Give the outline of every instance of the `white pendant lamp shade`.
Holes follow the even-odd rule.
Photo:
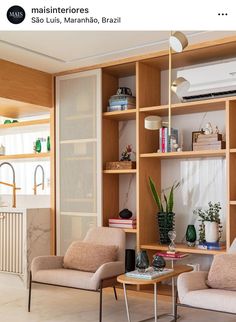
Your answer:
[[[181,97],[189,90],[190,86],[190,82],[183,77],[179,77],[172,83],[171,88],[171,90],[179,97]]]
[[[161,117],[157,116],[147,116],[149,117],[145,117],[144,122],[145,129],[152,130],[157,130],[161,128],[162,126],[162,121]]]
[[[187,37],[182,33],[178,31],[176,31],[171,35],[169,39],[170,47],[171,47],[173,51],[177,52],[181,52],[187,47],[188,43]]]

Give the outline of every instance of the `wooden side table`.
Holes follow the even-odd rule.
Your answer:
[[[127,296],[126,285],[153,285],[154,291],[154,318],[153,316],[155,322],[157,322],[158,317],[157,312],[157,284],[168,279],[176,277],[182,273],[186,272],[190,272],[192,269],[192,267],[185,265],[180,265],[174,267],[173,271],[167,274],[161,276],[152,280],[138,279],[129,277],[124,274],[117,277],[117,281],[123,285],[126,309],[128,322],[132,322],[131,321],[129,310],[128,300]],[[152,318],[147,319],[139,322],[142,322],[150,320]]]

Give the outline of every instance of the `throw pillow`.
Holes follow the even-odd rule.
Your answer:
[[[103,264],[108,262],[112,262],[117,260],[117,255],[118,247],[111,245],[101,245],[90,243],[85,242],[75,241],[69,247],[64,257],[64,268],[77,270],[89,272],[94,272]]]
[[[236,254],[218,254],[220,255],[215,255],[208,275],[207,285],[212,288],[216,289],[235,290],[236,290]]]

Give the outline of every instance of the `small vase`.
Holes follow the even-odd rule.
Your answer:
[[[147,254],[147,252],[145,251],[139,251],[136,256],[136,269],[137,267],[138,271],[143,272],[149,267],[149,260]]]
[[[42,152],[41,151],[41,140],[39,139],[37,139],[35,145],[35,151],[38,153]]]
[[[205,238],[206,242],[211,242],[209,243],[216,242],[219,240],[219,226],[217,222],[205,221],[204,220],[205,232]]]
[[[48,136],[47,139],[47,150],[49,153],[51,148],[50,145],[50,136]]]
[[[153,265],[154,270],[158,271],[162,271],[165,268],[166,264],[165,259],[161,256],[154,255],[153,258],[152,267]]]
[[[186,239],[188,246],[192,247],[195,246],[196,240],[197,239],[195,226],[193,225],[189,225],[187,226],[186,235]]]

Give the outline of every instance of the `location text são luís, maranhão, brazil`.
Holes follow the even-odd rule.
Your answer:
[[[101,24],[99,23],[106,24],[112,24],[121,23],[121,17],[101,17],[91,16],[89,8],[77,8],[69,6],[70,7],[51,7],[53,6],[48,7],[44,6],[44,7],[35,8],[31,8],[31,12],[33,16],[31,18],[31,23],[37,24],[41,24],[45,23],[50,24]]]

